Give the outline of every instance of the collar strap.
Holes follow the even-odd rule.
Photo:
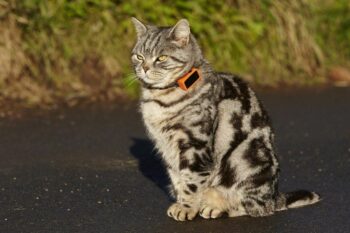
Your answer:
[[[190,71],[183,76],[177,80],[177,84],[182,90],[186,91],[190,89],[196,83],[201,79],[201,73],[200,69],[196,68],[193,67]]]

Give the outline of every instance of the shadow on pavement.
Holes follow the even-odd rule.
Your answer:
[[[160,157],[155,150],[153,144],[150,140],[138,138],[131,138],[133,142],[132,146],[129,149],[130,153],[139,161],[139,169],[143,175],[149,179],[153,182],[171,199],[168,191],[169,179],[163,164]]]

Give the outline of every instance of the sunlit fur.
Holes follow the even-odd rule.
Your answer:
[[[225,213],[232,217],[244,215],[249,215],[254,217],[271,215],[276,211],[312,204],[319,200],[319,196],[315,193],[303,190],[282,194],[278,189],[279,164],[274,151],[274,136],[268,115],[253,91],[240,78],[231,74],[214,72],[202,55],[201,51],[190,31],[187,20],[180,20],[174,27],[164,27],[146,26],[136,19],[132,19],[139,37],[132,52],[132,60],[137,77],[141,81],[142,91],[140,106],[144,122],[148,133],[162,157],[171,181],[176,202],[170,206],[167,213],[171,217],[178,221],[191,220],[199,213],[204,218],[216,218]],[[200,69],[203,78],[187,91],[180,90],[175,81],[188,72],[193,67]],[[157,59],[164,55],[168,57],[161,62]]]

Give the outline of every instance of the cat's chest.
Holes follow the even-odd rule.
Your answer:
[[[168,108],[164,108],[160,106],[157,103],[153,102],[151,103],[146,103],[141,105],[141,110],[143,118],[145,124],[147,129],[153,138],[157,138],[158,139],[162,137],[165,137],[168,133],[161,129],[172,123],[171,118],[175,118],[177,112],[175,112]]]
[[[154,125],[155,126],[159,124],[161,122],[166,119],[166,118],[169,114],[169,110],[167,110],[163,108],[156,103],[154,102],[150,102],[152,103],[145,103],[141,105],[141,110],[143,118],[146,124],[152,126]]]
[[[144,122],[148,133],[151,138],[155,143],[156,148],[160,151],[163,157],[168,164],[176,164],[178,159],[178,152],[177,137],[175,136],[176,132],[166,130],[164,129],[170,125],[175,124],[174,120],[170,120],[176,116],[176,113],[172,112],[168,109],[165,109],[159,106],[155,103],[141,104],[141,110]]]

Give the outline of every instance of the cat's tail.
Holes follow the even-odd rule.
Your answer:
[[[280,193],[277,198],[276,203],[276,210],[279,211],[288,209],[293,208],[299,208],[304,206],[313,204],[318,202],[321,200],[320,195],[314,192],[309,191],[305,190],[299,190],[295,191],[286,193]]]

